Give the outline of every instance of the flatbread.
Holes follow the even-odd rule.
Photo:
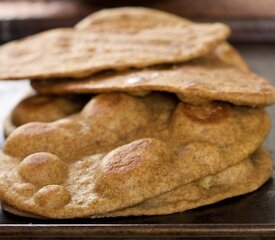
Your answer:
[[[80,96],[66,95],[62,96],[50,95],[45,95],[33,94],[33,95],[26,97],[21,101],[15,107],[10,114],[6,120],[4,124],[4,129],[6,137],[7,136],[18,127],[27,123],[32,122],[51,122],[56,120],[61,119],[78,112],[81,110],[89,98],[86,96]]]
[[[186,20],[182,20],[177,23],[173,21],[166,24],[154,25],[145,29],[142,25],[137,25],[134,31],[129,31],[126,25],[125,30],[111,32],[101,31],[97,29],[93,30],[89,28],[80,30],[74,29],[56,29],[37,34],[30,37],[3,45],[0,49],[0,79],[23,79],[27,78],[31,79],[46,78],[50,79],[67,77],[74,78],[86,77],[92,74],[103,70],[112,69],[118,70],[127,69],[131,67],[138,68],[165,63],[171,63],[187,61],[207,54],[221,42],[225,40],[229,35],[230,31],[226,25],[219,23],[209,24],[201,23],[203,24],[193,23]],[[152,23],[154,21],[165,14],[157,11],[153,11],[155,14],[151,16]],[[116,23],[120,26],[120,20]],[[139,13],[143,11],[142,8]],[[143,22],[142,18],[139,19]]]
[[[122,7],[118,8],[104,9],[91,14],[79,22],[75,27],[78,30],[83,30],[90,29],[93,31],[118,32],[119,31],[134,31],[142,29],[148,29],[158,27],[162,27],[166,25],[177,24],[182,24],[183,26],[190,23],[190,21],[181,17],[176,16],[176,15],[154,9],[147,8],[141,7]]]
[[[238,105],[248,105],[252,106],[263,105],[269,105],[275,102],[275,89],[264,79],[249,71],[245,62],[237,51],[227,43],[223,43],[209,55],[203,58],[188,63],[173,65],[167,65],[138,70],[126,71],[117,73],[109,72],[96,75],[83,79],[75,80],[51,81],[33,81],[32,85],[39,93],[53,93],[57,94],[72,93],[91,93],[114,92],[126,92],[133,94],[145,95],[152,91],[163,91],[176,93],[182,101],[197,104],[203,102],[216,100],[221,101],[226,101]]]
[[[105,9],[94,13],[79,22],[75,27],[76,29],[80,30],[103,31],[107,32],[118,31],[135,31],[138,29],[145,28],[143,29],[159,26],[163,26],[173,24],[182,24],[183,26],[190,22],[189,20],[179,17],[175,15],[164,12],[154,9],[145,8],[141,7],[123,7],[119,8]],[[226,42],[219,45],[214,51],[216,55],[218,55],[220,59],[241,69],[248,72],[248,66],[245,61],[241,56],[236,49]]]
[[[231,45],[227,42],[223,42],[216,47],[211,54],[213,56],[209,55],[213,58],[217,58],[223,62],[235,67],[245,72],[250,72],[250,69],[248,65],[245,60],[238,51],[237,49],[236,49]]]
[[[273,165],[271,156],[265,149],[261,148],[249,158],[212,176],[207,176],[197,181],[180,187],[167,193],[161,195],[155,198],[151,199],[132,207],[108,214],[108,216],[128,216],[151,215],[161,215],[182,212],[187,210],[214,203],[222,200],[228,198],[248,193],[256,190],[270,178],[272,174],[272,165]]]
[[[237,107],[224,103],[214,103],[197,106],[179,102],[173,95],[156,93],[141,98],[129,96],[124,94],[103,94],[95,96],[84,108],[80,114],[51,123],[30,123],[16,129],[8,138],[3,149],[4,153],[0,157],[0,198],[14,207],[40,216],[54,218],[71,218],[102,215],[120,209],[134,205],[206,176],[214,174],[240,162],[255,151],[261,144],[270,130],[270,121],[266,112],[260,108]]]
[[[207,176],[202,178],[197,181],[181,186],[176,189],[151,199],[149,199],[137,205],[97,217],[137,216],[142,215],[161,215],[181,212],[198,207],[215,203],[224,199],[248,193],[254,191],[267,181],[272,172],[272,159],[269,153],[262,148],[254,153],[251,157],[237,164],[211,176]],[[41,217],[30,213],[19,210],[6,203],[2,203],[2,207],[4,210],[16,215],[34,218],[41,218]]]

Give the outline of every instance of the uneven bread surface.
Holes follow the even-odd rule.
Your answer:
[[[147,8],[141,7],[122,7],[120,8],[104,9],[93,13],[79,22],[75,27],[78,30],[84,30],[89,29],[95,31],[102,31],[106,32],[119,31],[128,31],[128,32],[151,28],[168,25],[169,26],[172,24],[183,25],[190,24],[190,21],[172,14],[154,9]]]
[[[254,191],[264,184],[272,175],[272,159],[267,150],[260,148],[252,156],[239,163],[211,176],[207,176],[188,184],[179,187],[169,192],[160,195],[154,198],[150,199],[132,207],[111,213],[107,216],[127,216],[150,215],[162,215],[185,211],[194,208],[214,203],[222,200],[228,198]]]
[[[27,123],[32,122],[50,122],[61,119],[78,112],[82,109],[86,102],[87,97],[70,95],[59,96],[51,95],[43,95],[38,94],[26,97],[16,105],[6,120],[4,125],[5,135],[7,136],[18,127]]]
[[[271,175],[272,171],[272,160],[270,154],[265,149],[260,148],[250,157],[222,171],[212,175],[204,177],[196,181],[181,186],[171,191],[162,194],[154,198],[148,199],[143,202],[131,207],[97,216],[94,215],[90,217],[107,217],[128,216],[151,215],[160,215],[181,212],[194,208],[215,203],[224,199],[247,193],[255,190],[265,183]],[[37,218],[42,218],[40,216],[19,210],[5,203],[2,203],[2,208],[7,211],[16,215]]]
[[[154,93],[144,97],[135,97],[123,94],[101,94],[94,97],[79,114],[50,123],[30,123],[16,129],[7,139],[1,157],[0,197],[14,207],[41,216],[55,218],[70,218],[100,215],[137,204],[200,178],[213,174],[240,162],[255,151],[259,147],[269,131],[270,125],[267,113],[261,108],[239,107],[224,103],[215,103],[199,105],[192,105],[178,101],[173,95],[161,93]]]
[[[77,78],[86,77],[94,73],[104,70],[113,69],[117,70],[128,69],[132,67],[139,68],[159,64],[181,62],[190,60],[207,54],[220,43],[226,39],[230,32],[229,28],[225,25],[220,23],[208,24],[199,24],[178,18],[178,22],[174,21],[167,21],[167,24],[154,24],[147,28],[142,25],[136,25],[135,31],[129,31],[129,28],[125,27],[119,31],[106,31],[92,28],[78,29],[57,29],[48,31],[31,36],[24,39],[5,44],[0,47],[0,79],[34,79],[43,78],[51,79],[68,77],[71,78]],[[156,17],[151,15],[153,23],[159,18],[157,14],[164,15],[154,10]],[[121,26],[121,21],[111,23],[115,25]],[[138,21],[144,22],[141,17]],[[177,18],[172,16],[173,19]]]
[[[53,93],[57,94],[72,93],[91,93],[114,92],[127,92],[134,95],[138,95],[142,96],[147,94],[151,91],[162,91],[176,93],[182,101],[194,104],[216,100],[230,102],[237,105],[262,106],[269,105],[275,102],[275,88],[266,80],[249,71],[245,62],[236,50],[226,43],[220,45],[209,55],[191,62],[174,65],[166,65],[148,68],[141,70],[134,70],[115,73],[111,72],[103,73],[86,78],[76,80],[64,79],[61,81],[33,81],[32,85],[39,93]]]
[[[40,93],[55,94],[60,96],[37,95],[22,101],[13,111],[10,120],[16,126],[23,125],[12,131],[0,153],[0,198],[11,212],[46,218],[72,218],[141,215],[158,215],[174,213],[213,203],[229,197],[247,193],[257,189],[272,175],[272,157],[261,146],[270,129],[270,118],[263,107],[275,103],[275,89],[264,79],[252,73],[239,53],[225,41],[231,31],[225,24],[198,24],[161,11],[143,8],[117,8],[93,13],[74,27],[48,31],[0,46],[0,80],[31,78],[33,87]],[[90,93],[88,103],[75,97],[61,96],[67,93]]]

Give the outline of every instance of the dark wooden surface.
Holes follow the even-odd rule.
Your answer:
[[[39,0],[34,1],[20,0],[0,0],[0,43],[19,38],[35,33],[52,28],[72,26],[84,17],[99,9],[111,7],[132,5],[156,8],[198,21],[203,21],[210,22],[221,21],[230,25],[233,31],[232,40],[236,41],[275,42],[275,0],[267,0],[263,1],[253,0],[192,0],[152,0],[148,1],[144,0],[122,0],[118,1],[110,0],[50,0],[44,1],[44,4],[38,5]],[[64,5],[58,3],[62,1]],[[24,2],[25,6],[21,4]]]
[[[243,237],[261,237],[274,236],[269,239],[275,239],[275,184],[272,179],[256,192],[226,200],[212,205],[203,207],[182,213],[163,216],[137,217],[98,219],[55,220],[37,220],[15,216],[11,214],[0,211],[0,237],[12,236],[16,237],[53,236],[75,236],[79,237],[96,236],[138,236],[142,237],[155,236],[163,236],[206,237],[230,237],[239,239]],[[243,54],[249,63],[253,70],[269,79],[275,86],[275,44],[240,44],[236,46]],[[27,82],[0,82],[0,113],[2,113],[2,120],[21,93],[28,89]],[[265,144],[272,153],[275,161],[275,129],[274,126]],[[268,109],[272,117],[273,125],[275,125],[275,106]]]

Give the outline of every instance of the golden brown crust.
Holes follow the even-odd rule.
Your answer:
[[[262,148],[256,151],[251,158],[246,159],[238,164],[228,168],[218,173],[211,176],[207,176],[197,181],[180,187],[167,193],[165,193],[155,198],[151,199],[132,207],[108,214],[107,216],[112,217],[118,216],[159,215],[169,214],[184,211],[202,206],[211,204],[222,200],[228,198],[254,191],[266,182],[272,176],[272,159],[270,154]]]
[[[109,217],[137,215],[159,215],[168,214],[185,211],[194,208],[215,203],[224,199],[247,193],[255,190],[265,183],[271,175],[272,171],[272,160],[270,154],[265,150],[261,148],[256,151],[251,158],[246,159],[239,163],[213,175],[204,177],[194,182],[184,185],[183,185],[176,189],[151,199],[149,199],[137,205],[117,211],[98,216],[91,216],[94,217]],[[7,211],[16,215],[35,218],[41,218],[41,217],[30,213],[19,210],[5,203],[2,203],[2,208]]]
[[[40,219],[47,219],[42,217],[41,217],[37,215],[22,211],[22,210],[17,209],[2,201],[1,204],[1,208],[7,212],[8,212],[15,215],[23,217],[26,217]]]
[[[161,69],[154,70],[152,69],[135,72],[134,71],[121,74],[100,76],[76,81],[70,81],[53,84],[46,82],[33,82],[33,87],[38,91],[44,93],[88,93],[111,92],[127,92],[148,91],[164,91],[177,93],[180,99],[186,102],[194,103],[198,103],[202,101],[208,101],[215,100],[231,102],[237,105],[269,105],[275,102],[275,89],[264,80],[253,74],[247,75],[233,68],[222,68],[209,70],[207,67],[199,66],[191,66],[182,65],[175,69]]]
[[[139,17],[134,31],[129,31],[129,27],[120,28],[120,31],[106,31],[100,28],[86,28],[81,30],[71,29],[57,29],[48,31],[20,40],[3,45],[0,49],[0,79],[31,79],[46,78],[50,79],[66,77],[77,78],[85,77],[97,72],[108,69],[113,69],[118,70],[132,68],[142,68],[148,66],[165,63],[171,63],[187,61],[207,54],[221,42],[227,38],[230,32],[229,28],[226,25],[218,23],[210,24],[199,24],[180,19],[176,22],[174,16],[165,17],[165,19],[173,18],[165,24],[151,24],[149,28],[144,28],[142,18]],[[154,13],[148,21],[154,23],[165,14],[157,11],[148,10]],[[115,25],[121,26],[121,20],[111,23]],[[147,11],[146,9],[139,12]]]
[[[133,97],[123,94],[102,94],[94,97],[85,107],[80,114],[51,123],[30,123],[19,128],[12,133],[7,140],[3,149],[5,153],[1,155],[0,176],[0,198],[19,209],[45,217],[58,218],[70,218],[100,215],[137,204],[200,178],[210,175],[236,164],[254,152],[260,145],[269,131],[270,123],[268,116],[263,109],[257,108],[238,107],[223,103],[205,104],[201,110],[199,106],[190,107],[188,104],[179,102],[172,94],[157,93],[142,97]],[[47,162],[31,155],[38,152],[45,152]],[[49,176],[58,176],[58,183]],[[45,177],[39,181],[39,171]],[[35,168],[34,172],[27,177],[30,170]],[[215,115],[219,110],[218,119],[210,115]],[[42,199],[48,199],[47,205]],[[49,164],[52,160],[58,162]],[[52,209],[48,206],[57,206]],[[68,167],[62,167],[64,163]],[[192,118],[199,118],[199,121]]]
[[[232,65],[238,68],[243,71],[247,72],[251,71],[249,69],[249,67],[246,62],[238,51],[232,46],[229,43],[225,42],[223,43],[222,43],[217,47],[215,49],[213,53],[220,59],[224,62],[228,64]]]
[[[60,96],[48,95],[42,95],[36,94],[25,98],[17,104],[5,121],[4,126],[4,131],[6,137],[12,133],[16,128],[27,123],[32,122],[51,122],[68,116],[78,112],[81,110],[89,98],[81,96],[76,97],[71,95]]]
[[[23,101],[12,114],[12,121],[17,125],[29,122],[15,130],[8,138],[0,155],[0,199],[9,204],[8,209],[46,218],[66,218],[169,214],[208,204],[257,189],[271,176],[272,162],[270,155],[260,147],[270,129],[270,118],[262,107],[275,102],[275,89],[265,80],[251,73],[242,57],[228,44],[224,42],[230,30],[223,24],[198,24],[155,10],[140,8],[120,8],[100,11],[86,18],[73,29],[57,29],[5,45],[0,48],[0,79],[39,78],[54,79],[60,77],[69,78],[57,83],[34,82],[33,86],[41,92],[101,93],[92,98],[79,113],[65,117],[75,111],[75,103],[62,101],[41,96]],[[108,72],[92,76],[96,72],[109,69],[122,70],[130,68],[150,67],[142,70],[131,70],[118,73]],[[44,118],[47,111],[52,113],[45,119],[58,120],[50,123],[31,121]],[[101,92],[126,92],[130,95],[120,93],[105,93]],[[74,81],[70,78],[89,78]],[[249,105],[254,107],[243,107],[235,105]],[[152,65],[167,63],[160,66]]]
[[[89,29],[95,31],[117,32],[122,31],[136,31],[142,29],[149,29],[154,27],[175,24],[180,24],[185,25],[191,23],[186,19],[182,18],[175,15],[164,12],[154,9],[147,8],[141,7],[120,7],[122,8],[104,9],[93,13],[82,20],[74,27],[78,30],[84,30]]]
[[[264,79],[250,72],[245,62],[236,51],[229,45],[225,43],[216,48],[214,52],[206,57],[197,60],[190,63],[170,66],[154,67],[137,71],[130,71],[118,73],[109,73],[92,76],[85,79],[73,80],[66,80],[58,82],[40,81],[33,81],[32,85],[38,92],[45,93],[55,93],[59,94],[70,93],[90,93],[113,92],[125,92],[146,95],[150,91],[164,91],[176,93],[181,100],[187,102],[195,104],[214,100],[225,101],[238,105],[250,105],[254,106],[261,105],[269,105],[275,102],[275,89]]]

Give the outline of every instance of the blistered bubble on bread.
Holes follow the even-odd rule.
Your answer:
[[[261,146],[270,129],[270,119],[263,107],[275,102],[275,90],[266,80],[252,73],[236,50],[225,42],[230,31],[225,24],[198,24],[160,11],[142,8],[120,8],[100,11],[89,16],[73,28],[50,30],[25,39],[0,46],[0,79],[15,79],[28,78],[33,80],[33,87],[40,93],[84,93],[95,94],[82,110],[72,115],[74,104],[54,102],[39,97],[27,104],[28,109],[37,104],[47,110],[48,103],[57,121],[31,122],[16,129],[7,139],[0,156],[0,199],[9,204],[11,210],[45,218],[72,218],[141,215],[158,215],[178,212],[213,203],[226,198],[250,192],[258,188],[272,175],[272,158]],[[21,119],[22,113],[14,119],[22,122],[27,119]]]
[[[68,218],[103,215],[115,210],[131,206],[142,202],[174,189],[223,170],[242,161],[259,147],[270,129],[270,121],[266,112],[261,108],[254,108],[235,106],[225,103],[204,103],[200,105],[193,105],[180,102],[173,94],[159,93],[152,93],[142,97],[136,97],[120,93],[95,95],[87,104],[80,113],[51,123],[30,123],[15,130],[8,138],[4,146],[4,153],[1,173],[8,176],[0,179],[0,194],[1,198],[17,208],[45,217],[58,218]],[[206,189],[214,182],[202,181],[202,186]]]
[[[67,165],[56,156],[52,154],[48,153],[35,153],[30,155],[23,160],[19,165],[19,169],[18,170],[21,177],[27,182],[29,182],[39,186],[44,186],[52,184],[62,184],[67,176]]]
[[[6,137],[12,133],[16,128],[27,123],[32,122],[50,122],[58,120],[79,112],[87,102],[87,97],[85,96],[61,95],[63,96],[51,95],[45,95],[37,94],[26,97],[18,103],[8,116],[4,123],[4,132]]]
[[[68,203],[70,199],[70,195],[68,191],[62,186],[58,185],[47,185],[39,190],[34,196],[35,202],[40,206],[46,208],[44,209],[48,209],[52,208],[53,209],[63,207]]]
[[[12,123],[16,126],[20,126],[27,123],[32,122],[49,122],[57,120],[68,116],[78,112],[81,110],[85,103],[84,99],[80,97],[64,96],[42,95],[37,95],[28,97],[21,101],[15,108],[12,113],[11,119]]]
[[[154,198],[152,198],[137,205],[110,213],[100,217],[107,216],[111,217],[120,216],[131,216],[154,215],[161,215],[184,211],[202,206],[211,204],[221,200],[250,192],[259,188],[272,174],[272,159],[269,153],[265,149],[260,148],[249,158],[242,161],[241,162],[213,175],[209,175],[191,183],[187,184]]]

